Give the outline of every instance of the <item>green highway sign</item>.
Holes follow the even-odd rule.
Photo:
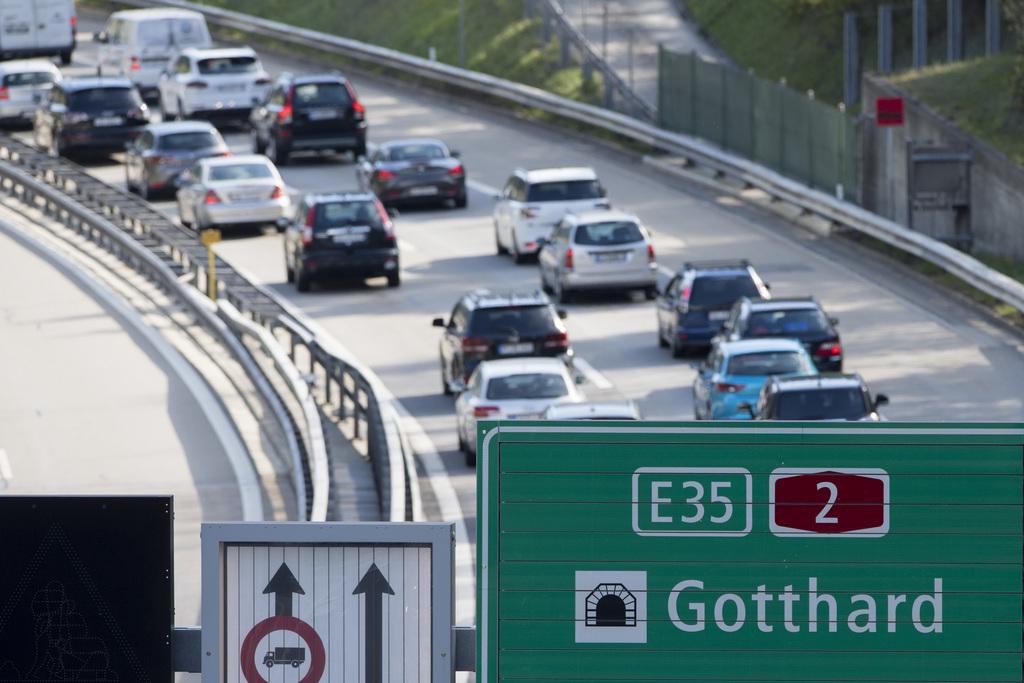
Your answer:
[[[614,681],[1022,681],[1022,515],[1024,511],[1024,425],[940,423],[710,423],[504,421],[479,423],[477,681],[561,680]]]

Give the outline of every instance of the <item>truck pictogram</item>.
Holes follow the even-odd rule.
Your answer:
[[[301,647],[276,647],[273,651],[266,654],[263,659],[264,665],[270,668],[277,664],[289,664],[294,668],[298,668],[305,660],[305,648]]]

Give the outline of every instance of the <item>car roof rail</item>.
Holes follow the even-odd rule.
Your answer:
[[[748,259],[723,259],[721,260],[711,260],[689,261],[685,262],[683,268],[688,269],[746,268],[752,265]]]

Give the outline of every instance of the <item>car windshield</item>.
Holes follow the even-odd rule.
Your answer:
[[[864,394],[858,387],[780,392],[776,399],[775,418],[786,420],[830,420],[837,419],[856,420],[862,418],[870,412],[865,400]]]
[[[56,81],[56,77],[53,73],[47,72],[24,72],[8,74],[3,77],[3,86],[10,87],[28,86],[46,84],[51,84]]]
[[[633,243],[643,241],[644,237],[638,225],[631,221],[612,222],[588,224],[579,226],[576,231],[574,242],[579,245],[596,246],[607,246]]]
[[[488,383],[486,391],[486,398],[491,400],[557,398],[568,394],[568,388],[563,377],[557,374],[539,373],[524,374],[492,378]]]
[[[351,225],[382,227],[382,218],[375,204],[371,201],[351,201],[349,202],[329,202],[318,204],[315,211],[314,232],[321,233],[333,227],[341,227]]]
[[[397,161],[427,159],[437,159],[446,157],[445,151],[441,146],[434,144],[418,144],[414,145],[407,145],[391,149],[388,154],[389,161]]]
[[[694,280],[689,299],[689,309],[725,309],[731,307],[732,303],[741,296],[758,297],[760,293],[749,275],[738,275],[698,277]]]
[[[141,99],[133,88],[119,87],[97,87],[71,92],[69,99],[69,108],[75,111],[94,112],[131,109],[141,106]]]
[[[216,181],[244,180],[266,178],[272,178],[273,174],[268,166],[258,163],[245,163],[241,164],[223,165],[211,166],[209,174],[210,180]]]
[[[203,75],[232,74],[238,74],[253,73],[258,71],[258,67],[257,60],[251,56],[236,56],[232,57],[221,57],[202,59],[198,61],[197,65],[199,73]]]
[[[501,308],[486,308],[478,309],[471,317],[469,329],[470,334],[480,336],[507,336],[511,334],[517,334],[523,336],[534,336],[556,332],[553,322],[553,316],[546,305],[537,305]]]
[[[820,310],[814,309],[800,309],[796,310],[782,310],[755,312],[751,313],[747,327],[748,336],[784,336],[827,332],[830,326],[828,321]]]
[[[791,351],[770,351],[766,352],[749,353],[732,356],[728,361],[728,367],[727,374],[734,376],[762,376],[802,372],[803,373],[814,373],[813,364],[809,363],[805,356],[797,352]]]
[[[575,181],[565,181],[537,183],[530,186],[526,200],[530,202],[565,201],[601,198],[602,194],[600,184],[595,180],[577,180]]]
[[[194,132],[175,133],[159,137],[158,148],[163,151],[193,151],[220,146],[220,141],[217,135],[212,132],[199,131]]]
[[[346,87],[341,83],[329,82],[327,83],[307,83],[295,85],[292,98],[292,107],[299,109],[322,107],[347,107],[353,103]]]

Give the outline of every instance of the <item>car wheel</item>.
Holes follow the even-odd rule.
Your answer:
[[[653,300],[657,297],[658,291],[656,287],[649,287],[644,290],[644,295],[646,300]]]
[[[444,360],[445,359],[441,358],[440,365],[442,388],[443,394],[447,396],[453,395],[453,392],[445,375],[445,365]]]
[[[250,140],[250,147],[253,154],[264,154],[265,148],[260,139],[258,130],[256,126],[252,125],[250,128],[249,136]]]
[[[498,255],[505,255],[509,253],[508,249],[501,244],[497,227],[495,227],[495,234],[496,250]]]
[[[463,442],[460,444],[465,456],[465,464],[470,467],[475,467],[477,463],[477,454],[470,449],[468,443]],[[462,440],[461,433],[460,435],[460,443]]]
[[[141,199],[148,201],[151,199],[153,193],[149,183],[147,175],[143,173],[138,188],[138,194]]]
[[[398,287],[400,284],[400,274],[397,269],[392,271],[387,274],[387,283],[388,287]]]
[[[299,292],[308,292],[310,288],[310,276],[303,266],[301,264],[297,266],[297,270],[295,274],[295,279],[296,287]]]
[[[660,348],[668,348],[669,344],[667,340],[663,337],[660,327],[657,332],[658,344]]]
[[[287,163],[287,154],[282,151],[279,147],[276,136],[272,136],[267,140],[266,150],[266,154],[276,166],[285,166]]]
[[[287,283],[293,283],[295,280],[295,272],[288,261],[287,257],[285,258],[286,278]]]
[[[687,351],[686,347],[681,344],[678,338],[677,334],[673,336],[671,344],[672,354],[673,358],[681,358],[685,356]]]
[[[456,197],[454,204],[456,208],[466,208],[468,204],[468,197],[465,193],[461,195]]]
[[[188,118],[185,114],[185,110],[182,101],[178,98],[177,105],[177,110],[172,120],[179,121],[183,121]]]
[[[546,277],[546,272],[544,268],[540,268],[540,285],[543,292],[547,294],[553,294],[553,290]]]
[[[524,263],[526,259],[525,255],[520,253],[518,247],[518,242],[515,234],[513,230],[511,244],[512,242],[511,250],[515,264],[520,264]]]
[[[58,158],[66,155],[59,134],[54,133],[51,140],[50,150],[49,150],[51,157]]]
[[[570,303],[572,296],[571,291],[565,287],[561,279],[562,278],[556,278],[554,286],[554,295],[559,302],[565,304]]]
[[[59,58],[60,56],[61,65],[66,66],[71,64],[72,60],[72,52],[69,50],[60,53]]]

